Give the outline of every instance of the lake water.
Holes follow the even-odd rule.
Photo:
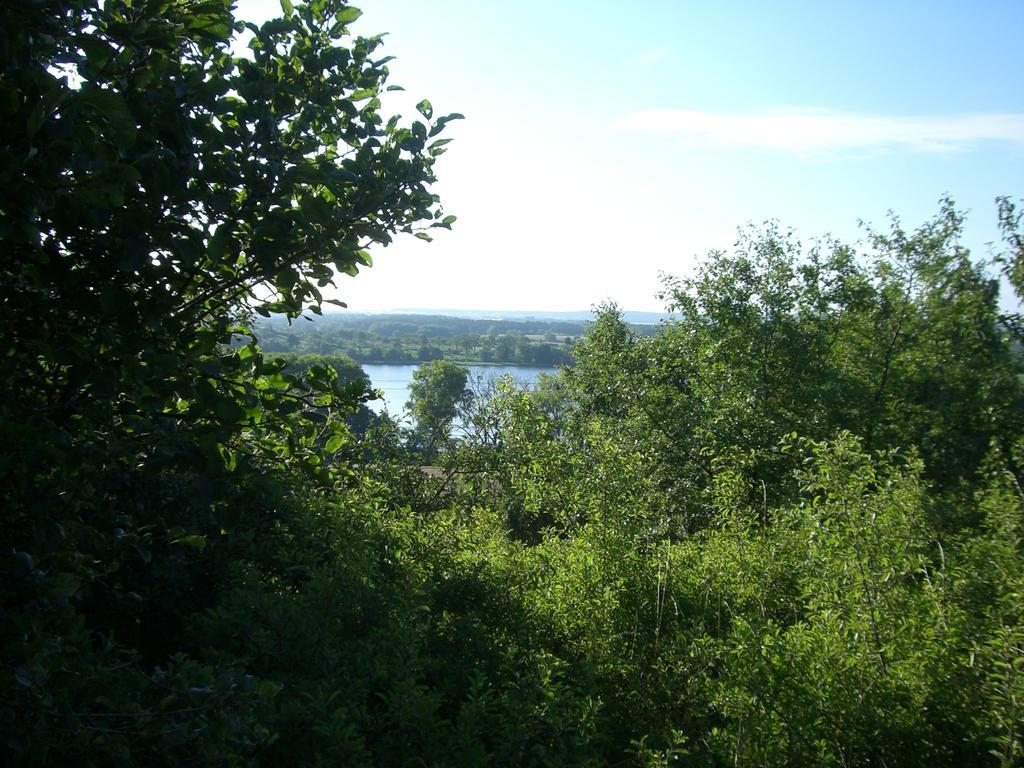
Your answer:
[[[382,400],[373,401],[369,403],[370,408],[379,413],[386,409],[393,416],[400,416],[404,411],[409,395],[408,387],[412,380],[412,374],[419,364],[363,364],[362,367],[369,378],[374,388],[382,390],[384,396]],[[532,386],[536,381],[540,373],[554,374],[557,370],[553,368],[499,365],[468,365],[471,382],[479,378],[485,381],[507,374],[517,381]]]

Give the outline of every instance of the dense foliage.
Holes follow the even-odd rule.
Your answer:
[[[976,261],[959,244],[962,219],[951,201],[915,232],[896,223],[858,248],[826,240],[807,250],[776,226],[744,232],[733,250],[711,253],[692,278],[666,278],[664,297],[675,316],[651,336],[636,332],[608,305],[572,351],[577,365],[525,392],[506,379],[492,390],[468,391],[465,368],[436,361],[417,374],[412,439],[387,422],[354,425],[368,386],[356,363],[338,354],[265,356],[253,335],[252,314],[299,316],[333,277],[368,261],[363,247],[421,227],[451,224],[428,189],[444,123],[425,101],[410,127],[380,114],[387,60],[374,56],[381,39],[350,37],[357,10],[336,1],[282,2],[284,17],[257,27],[236,23],[227,0],[44,0],[12,6],[0,36],[0,175],[3,382],[0,559],[0,755],[5,765],[415,765],[1010,766],[1024,763],[1024,526],[1021,317],[999,313],[996,265],[1020,295],[1022,220],[1012,200],[997,204],[1007,248],[994,265]],[[233,33],[252,32],[247,56],[230,52]]]
[[[217,755],[251,749],[269,736],[250,713],[274,686],[259,686],[236,665],[206,666],[183,654],[184,619],[212,604],[229,565],[249,543],[265,538],[298,480],[331,484],[345,479],[345,463],[328,460],[353,450],[343,418],[366,396],[361,381],[342,382],[331,367],[313,366],[300,381],[264,359],[250,332],[250,315],[314,310],[336,271],[356,273],[370,243],[387,244],[396,233],[451,224],[428,189],[444,140],[435,138],[453,116],[435,117],[428,101],[418,105],[424,120],[405,125],[380,113],[388,60],[376,54],[381,37],[350,37],[348,26],[360,12],[334,0],[314,0],[260,26],[235,21],[229,1],[157,2],[141,0],[43,0],[12,7],[0,32],[0,226],[5,398],[0,408],[3,581],[1,725],[5,750],[27,760],[59,762],[95,748],[98,762],[129,753],[139,762],[177,761],[185,754]],[[251,36],[246,55],[232,53],[232,39],[242,32]]]

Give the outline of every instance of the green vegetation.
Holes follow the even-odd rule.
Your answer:
[[[572,349],[576,365],[524,392],[508,380],[467,395],[465,368],[437,361],[417,372],[412,439],[385,421],[355,424],[369,393],[357,363],[339,355],[267,355],[255,339],[253,315],[315,313],[334,269],[352,273],[368,260],[363,247],[452,222],[429,189],[445,123],[424,100],[413,123],[379,114],[388,61],[376,55],[381,38],[352,38],[348,28],[360,13],[338,0],[282,1],[284,16],[258,27],[238,25],[227,1],[44,0],[12,5],[0,34],[0,174],[3,381],[0,556],[0,757],[5,765],[1012,766],[1024,763],[1024,480],[1022,318],[998,314],[996,267],[1024,295],[1024,220],[1009,199],[998,202],[1006,249],[993,265],[976,261],[958,244],[963,220],[950,200],[916,232],[894,223],[860,250],[829,240],[806,249],[775,226],[746,232],[733,252],[712,252],[692,279],[665,279],[664,298],[676,316],[652,334],[638,333],[609,305]],[[249,29],[252,60],[229,53],[231,35]]]
[[[353,315],[332,313],[321,317],[317,323],[292,323],[276,318],[261,321],[254,327],[262,348],[268,352],[284,352],[330,354],[341,352],[362,363],[402,363],[425,362],[441,359],[464,364],[492,363],[549,367],[572,363],[571,349],[575,339],[585,331],[584,322],[477,320],[439,316],[401,315]]]
[[[413,442],[429,456],[435,455],[441,443],[450,436],[453,423],[460,409],[468,403],[471,395],[467,385],[469,373],[467,369],[445,360],[436,360],[418,367],[414,372],[410,390],[408,409],[416,423]]]

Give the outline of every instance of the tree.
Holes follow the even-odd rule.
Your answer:
[[[515,362],[516,338],[508,333],[505,333],[497,337],[495,341],[494,348],[495,355],[498,361],[508,363]]]
[[[0,678],[3,711],[19,713],[1,726],[19,750],[41,748],[21,734],[37,734],[59,763],[62,749],[82,749],[92,721],[62,718],[63,711],[89,712],[103,698],[128,721],[105,720],[116,751],[142,741],[155,751],[145,762],[177,760],[161,733],[208,731],[246,740],[247,716],[236,706],[193,707],[156,689],[203,687],[217,675],[169,659],[180,648],[183,616],[212,600],[235,544],[272,530],[291,471],[328,485],[349,471],[336,457],[352,444],[343,420],[367,395],[361,382],[343,382],[331,366],[313,365],[301,378],[264,359],[248,323],[254,314],[320,312],[322,292],[339,272],[352,274],[371,262],[366,247],[389,244],[394,236],[452,224],[429,189],[445,141],[437,136],[456,115],[437,117],[425,99],[413,123],[381,114],[389,60],[378,53],[381,37],[352,37],[349,28],[361,13],[341,0],[282,1],[284,15],[259,26],[234,19],[231,0],[144,2],[135,0],[42,0],[13,7],[0,33],[0,227],[4,365],[0,435],[5,445],[0,481],[5,489],[0,547],[24,566],[0,591],[7,627],[0,640],[8,665]],[[233,37],[252,34],[246,55],[232,53]],[[66,668],[77,673],[43,685]],[[132,674],[116,672],[141,657]]]
[[[1010,197],[999,197],[997,202],[1000,227],[1007,250],[998,257],[1003,275],[1012,287],[1019,302],[1024,296],[1024,211],[1020,210]],[[1019,343],[1024,340],[1024,320],[1019,310],[1002,316],[1001,320],[1012,332]]]
[[[961,517],[969,507],[955,500],[976,474],[994,440],[1006,449],[1021,427],[1020,362],[1012,354],[999,322],[996,282],[958,243],[963,220],[950,200],[942,200],[940,214],[911,232],[894,220],[888,232],[872,232],[864,253],[830,239],[807,249],[776,225],[742,232],[733,250],[712,252],[691,278],[666,280],[664,296],[675,315],[654,337],[640,337],[625,324],[614,306],[599,308],[595,324],[575,348],[576,366],[565,378],[578,404],[573,421],[612,420],[622,441],[649,445],[650,474],[672,500],[673,513],[687,528],[706,524],[715,478],[725,472],[740,471],[751,498],[762,503],[794,497],[799,489],[792,479],[792,458],[775,450],[778,440],[790,432],[825,440],[844,428],[863,437],[867,450],[914,446],[924,460],[926,477],[947,495],[936,509],[951,529],[972,522]]]
[[[433,118],[429,101],[418,105],[426,120],[406,127],[380,113],[388,59],[375,56],[380,36],[344,42],[359,11],[337,0],[311,2],[259,27],[234,21],[228,0],[172,4],[158,16],[145,4],[77,0],[20,7],[4,32],[4,94],[11,107],[0,142],[4,147],[1,235],[4,245],[5,325],[13,345],[8,356],[8,386],[24,395],[12,404],[16,417],[43,421],[31,430],[64,429],[87,412],[101,431],[130,432],[137,441],[144,431],[126,426],[133,417],[201,427],[210,434],[204,445],[221,454],[260,448],[244,431],[287,381],[269,379],[256,346],[224,347],[251,334],[244,322],[249,313],[297,315],[307,304],[316,312],[336,271],[353,274],[370,260],[365,248],[421,226],[450,226],[427,187],[444,141],[433,139],[453,116]],[[231,55],[230,38],[239,31],[252,32],[251,57]],[[150,431],[154,451],[163,429]]]
[[[465,404],[470,395],[467,385],[469,369],[444,360],[435,360],[419,366],[413,373],[408,408],[416,423],[415,442],[424,449],[428,456],[435,453],[440,443],[449,436],[451,428],[461,406]]]
[[[370,379],[360,365],[352,358],[343,354],[324,355],[314,354],[297,355],[288,353],[280,353],[266,356],[271,362],[282,361],[286,364],[284,372],[303,380],[316,369],[331,369],[337,377],[337,385],[347,387],[354,393],[369,392],[372,388]],[[361,403],[345,419],[346,425],[355,438],[362,439],[371,425],[377,421],[374,415],[366,403]],[[321,413],[328,415],[329,411],[325,408]]]

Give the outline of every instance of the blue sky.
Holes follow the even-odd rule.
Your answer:
[[[391,81],[407,89],[388,105],[409,115],[419,98],[430,98],[437,113],[459,111],[468,119],[451,125],[451,150],[439,161],[437,191],[459,222],[429,245],[411,238],[375,253],[375,267],[339,284],[339,296],[355,310],[426,308],[575,310],[609,298],[630,309],[658,310],[659,271],[686,275],[708,249],[730,247],[738,225],[775,218],[807,242],[829,233],[848,241],[860,239],[859,219],[884,227],[890,208],[910,227],[932,217],[946,192],[969,212],[965,243],[982,257],[996,236],[994,197],[1024,195],[1024,2],[739,2],[524,0],[513,4],[488,0],[365,0],[355,34],[388,33],[383,52],[394,56]],[[277,0],[241,0],[239,16],[263,19],[279,11]]]

